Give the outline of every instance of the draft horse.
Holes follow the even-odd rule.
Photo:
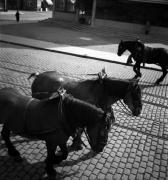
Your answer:
[[[54,71],[49,71],[40,74],[34,73],[30,75],[30,77],[35,76],[34,80],[31,87],[32,92],[32,96],[41,99],[48,97],[61,86],[66,89],[68,93],[72,94],[75,97],[84,100],[101,108],[106,112],[110,114],[111,119],[111,123],[115,122],[115,119],[111,105],[119,100],[123,100],[128,107],[131,111],[132,115],[137,116],[140,114],[142,109],[141,92],[140,86],[139,86],[137,81],[120,80],[108,77],[104,72],[98,73],[98,77],[90,79],[82,80],[76,80],[70,77],[62,77],[58,72]],[[77,149],[80,149],[81,147],[77,142],[81,142],[79,139],[81,132],[76,136],[78,137],[72,142],[76,142],[77,146]]]
[[[110,106],[117,101],[122,99],[127,106],[130,110],[133,116],[137,116],[140,115],[142,109],[141,90],[138,84],[138,80],[125,80],[108,77],[106,73],[98,73],[98,77],[89,79],[80,80],[76,80],[71,77],[64,77],[55,71],[47,71],[49,72],[44,72],[40,74],[36,73],[32,73],[29,78],[34,76],[35,78],[31,86],[32,96],[38,99],[43,99],[50,96],[54,92],[60,87],[66,88],[68,94],[69,93],[75,97],[88,102],[102,108],[104,111],[112,113],[112,121],[116,121],[113,115],[113,111]]]
[[[20,154],[15,148],[10,140],[10,132],[26,137],[33,138],[46,141],[47,150],[46,167],[46,171],[49,176],[55,177],[56,173],[53,167],[54,164],[57,164],[66,159],[68,155],[67,145],[66,144],[69,137],[75,132],[77,127],[86,128],[86,134],[91,147],[93,151],[97,153],[101,152],[107,143],[108,135],[109,117],[102,109],[78,99],[75,98],[65,93],[59,92],[55,93],[49,98],[43,99],[45,100],[40,100],[25,96],[19,93],[16,89],[10,88],[4,88],[0,90],[0,123],[3,124],[3,128],[1,134],[4,141],[8,150],[8,154],[13,157],[17,160],[21,160]],[[62,154],[59,156],[55,154],[56,148],[58,146],[61,148]]]
[[[133,69],[136,74],[134,78],[137,78],[142,76],[142,75],[140,71],[140,64],[143,63],[151,64],[155,64],[161,67],[162,71],[163,74],[156,80],[155,84],[158,84],[163,81],[166,75],[167,75],[168,61],[168,50],[164,48],[155,48],[147,46],[139,40],[135,40],[137,41],[122,41],[119,43],[118,50],[117,54],[120,56],[127,50],[131,52],[131,54],[128,59],[127,62],[128,64],[133,62],[131,61],[132,56],[135,61],[135,66],[134,64]]]

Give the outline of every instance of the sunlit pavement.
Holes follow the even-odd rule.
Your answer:
[[[168,180],[168,92],[167,85],[168,79],[168,75],[159,87],[154,85],[155,80],[161,75],[162,72],[148,69],[142,69],[143,77],[139,80],[142,90],[143,108],[140,117],[131,117],[126,114],[115,104],[113,106],[116,121],[110,130],[108,143],[103,152],[93,157],[88,144],[84,136],[83,139],[88,146],[77,152],[70,152],[68,158],[60,164],[54,167],[58,173],[57,179],[82,179],[109,180],[113,179],[148,180]],[[99,72],[104,66],[108,76],[125,79],[132,78],[134,74],[131,66],[98,60],[91,58],[86,58],[36,49],[32,49],[27,46],[18,46],[1,42],[0,47],[0,52],[1,56],[0,63],[0,87],[15,87],[22,93],[31,96],[30,87],[32,82],[27,79],[30,73],[35,72],[41,72],[51,70],[56,70],[64,75],[67,74],[75,78],[92,78],[86,74]],[[44,159],[46,158],[46,150],[44,142],[21,138],[20,136],[12,136],[12,141],[21,154],[24,160],[21,164],[16,163],[8,156],[4,143],[0,136],[0,179],[4,180],[9,179],[43,179],[45,171]],[[64,43],[62,47],[66,45]],[[72,32],[74,38],[75,36]]]

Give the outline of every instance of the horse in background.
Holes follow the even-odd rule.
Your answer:
[[[137,43],[141,40],[137,39],[133,41],[125,41],[121,40],[118,47],[118,53],[117,51],[118,56],[121,56],[126,50],[130,52],[130,54],[127,59],[127,64],[132,64],[134,59],[135,62],[136,54],[135,50],[137,47]],[[141,62],[143,63],[143,66],[145,66],[145,62]]]
[[[107,143],[108,138],[109,124],[109,118],[107,114],[101,109],[95,106],[73,97],[65,93],[65,91],[58,91],[48,98],[40,100],[25,96],[19,93],[16,89],[10,88],[4,88],[0,90],[0,124],[3,124],[3,126],[1,134],[6,146],[8,150],[8,154],[18,161],[22,160],[20,154],[13,145],[10,139],[10,135],[11,131],[16,134],[33,139],[43,140],[46,142],[47,152],[47,157],[45,162],[46,166],[46,171],[49,177],[56,177],[56,172],[53,167],[54,164],[57,164],[66,159],[68,155],[68,151],[66,143],[70,136],[75,132],[78,127],[86,129],[86,136],[91,147],[93,151],[97,153],[101,152]],[[56,155],[55,152],[58,145],[61,149],[62,155]]]
[[[135,66],[134,64],[133,69],[136,74],[134,78],[137,78],[142,76],[141,72],[140,71],[140,64],[143,63],[151,64],[155,64],[161,67],[162,71],[162,75],[156,80],[155,84],[158,84],[163,81],[166,75],[167,75],[168,61],[168,50],[164,48],[155,48],[147,46],[139,40],[135,40],[137,41],[122,41],[119,43],[118,50],[118,55],[121,56],[124,52],[132,47],[131,52],[132,50],[132,57],[133,57],[135,61]],[[128,58],[127,63],[131,63],[132,61],[133,60],[129,59]]]

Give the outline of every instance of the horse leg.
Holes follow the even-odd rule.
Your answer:
[[[54,164],[58,164],[67,158],[68,154],[68,150],[66,144],[63,144],[59,145],[59,146],[61,150],[61,155],[57,155],[57,157],[55,154],[54,163]]]
[[[142,76],[142,74],[140,72],[140,63],[137,63],[137,61],[133,68],[133,70],[136,74],[133,79],[137,79],[137,78]]]
[[[129,56],[127,60],[126,64],[132,64],[133,63],[132,58],[132,54],[130,55]]]
[[[71,149],[73,149],[77,151],[83,149],[82,145],[83,143],[81,139],[81,136],[83,132],[83,129],[82,128],[78,128],[76,133],[74,137],[73,138],[73,142],[71,146]]]
[[[46,140],[47,153],[47,157],[45,161],[46,166],[45,169],[47,173],[47,174],[51,179],[53,176],[53,179],[56,175],[57,174],[53,166],[55,157],[55,152],[57,145],[54,145],[52,141],[53,140],[47,139],[49,140]]]
[[[160,78],[159,77],[155,83],[156,84],[158,84],[163,81],[163,80],[167,74],[167,70],[165,66],[163,67],[162,65],[161,69],[162,67],[162,71],[163,73]]]
[[[46,169],[45,167],[47,173],[50,178],[54,178],[56,176],[56,172],[53,166],[54,164],[58,164],[63,160],[67,158],[68,154],[67,146],[66,145],[66,141],[65,144],[60,144],[60,146],[56,140],[57,139],[59,138],[55,135],[48,135],[50,136],[46,137],[45,142],[46,140],[47,153],[47,157],[45,161],[46,165]],[[61,153],[63,154],[60,155],[56,155],[55,152],[58,145],[61,149]]]
[[[10,130],[4,125],[1,133],[2,137],[5,142],[5,144],[8,150],[8,154],[13,157],[15,161],[20,162],[22,161],[22,159],[19,152],[17,151],[10,140]]]

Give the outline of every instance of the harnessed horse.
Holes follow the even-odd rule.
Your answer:
[[[112,122],[114,122],[113,110],[111,109],[111,105],[115,103],[116,101],[121,100],[127,105],[131,112],[133,116],[138,116],[141,112],[142,109],[141,92],[140,86],[138,85],[138,81],[118,79],[107,77],[107,74],[103,73],[98,73],[98,77],[90,79],[82,80],[76,80],[70,77],[63,77],[55,71],[50,71],[39,74],[35,73],[31,74],[29,78],[34,76],[35,78],[32,84],[31,88],[32,92],[32,96],[36,98],[41,99],[48,97],[60,87],[66,88],[68,94],[69,93],[75,97],[96,105],[97,107],[101,107],[104,111],[112,113]]]
[[[115,120],[115,119],[111,105],[119,100],[123,100],[125,102],[121,104],[126,104],[130,110],[133,115],[138,116],[141,112],[142,108],[141,95],[141,90],[137,82],[137,81],[120,80],[112,78],[107,77],[107,74],[103,71],[97,74],[100,77],[96,78],[83,80],[75,80],[69,77],[64,77],[64,78],[55,71],[51,71],[38,74],[34,73],[30,75],[30,77],[35,76],[34,80],[31,87],[32,92],[32,96],[41,99],[48,97],[61,86],[66,89],[68,93],[72,94],[75,97],[86,101],[97,106],[102,108],[106,112],[110,112],[111,120],[112,124]],[[79,131],[76,138],[75,138],[74,142],[81,142],[79,139],[80,135],[83,132]],[[77,149],[81,148],[80,144],[78,147],[79,143],[77,143]]]
[[[57,164],[66,159],[68,155],[67,145],[66,144],[69,137],[75,132],[78,127],[82,128],[86,128],[88,140],[93,151],[97,153],[102,151],[105,146],[107,142],[108,136],[109,118],[107,114],[101,109],[95,106],[73,97],[61,91],[55,93],[49,98],[42,100],[40,100],[25,96],[19,93],[16,89],[10,88],[4,88],[0,90],[0,123],[4,125],[1,134],[3,138],[8,149],[8,154],[15,158],[15,160],[20,160],[22,159],[19,152],[15,148],[10,140],[10,132],[26,137],[38,139],[46,141],[47,152],[46,165],[46,171],[49,176],[55,176],[56,172],[53,167],[54,164]],[[62,153],[60,156],[56,156],[55,151],[58,145],[61,149]]]
[[[120,56],[127,50],[129,50],[131,53],[127,61],[128,64],[133,62],[131,61],[132,56],[135,61],[135,64],[133,68],[133,69],[136,74],[134,78],[137,78],[142,76],[141,72],[140,71],[140,64],[143,63],[151,64],[155,64],[161,67],[163,73],[160,78],[157,79],[155,83],[156,84],[158,84],[163,81],[163,80],[167,74],[168,62],[168,50],[164,48],[155,48],[147,46],[146,46],[139,40],[135,40],[137,41],[121,41],[119,44],[118,49],[118,53],[116,53]]]

